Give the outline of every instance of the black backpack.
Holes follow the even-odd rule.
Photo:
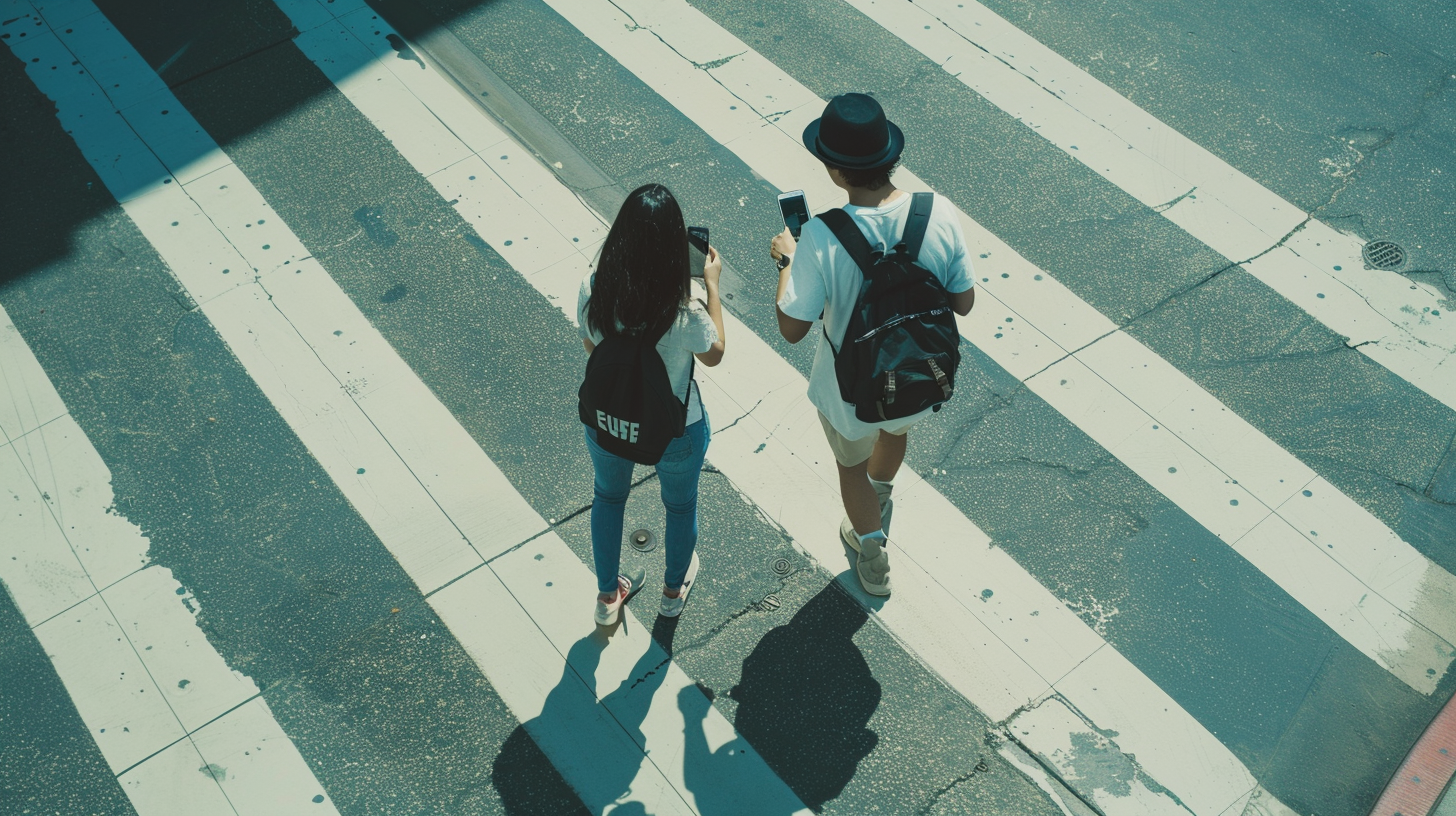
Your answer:
[[[953,395],[954,377],[960,361],[959,334],[947,291],[933,274],[915,261],[924,238],[933,201],[933,193],[915,193],[902,239],[887,255],[872,248],[850,216],[839,208],[819,215],[861,270],[863,281],[840,348],[836,350],[824,329],[834,355],[836,374],[842,400],[854,404],[856,418],[871,423],[910,417],[930,407],[936,410]]]
[[[579,417],[584,424],[597,429],[597,443],[607,451],[639,464],[657,465],[670,441],[684,435],[688,401],[678,399],[673,391],[665,365],[655,346],[659,340],[636,336],[609,336],[595,347],[588,361],[584,380],[579,390]],[[695,359],[690,369],[688,391],[690,398]]]

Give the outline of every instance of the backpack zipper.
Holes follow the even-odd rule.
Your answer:
[[[904,322],[921,317],[936,316],[950,311],[950,307],[940,307],[929,311],[898,317],[871,330],[852,342],[858,343],[868,339],[882,331],[893,328]]]

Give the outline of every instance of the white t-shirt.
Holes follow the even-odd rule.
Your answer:
[[[834,364],[833,349],[840,347],[863,280],[859,267],[822,220],[815,218],[804,226],[794,257],[789,282],[778,305],[785,314],[797,319],[815,322],[823,311],[824,327],[834,344],[833,348],[825,341],[824,331],[817,332],[819,339],[808,389],[809,399],[826,417],[832,426],[848,439],[861,439],[882,430],[898,431],[909,427],[929,413],[930,409],[907,418],[868,424],[856,418],[853,404],[841,400]],[[936,195],[917,262],[935,275],[951,294],[970,290],[975,282],[962,231],[950,201]],[[905,193],[879,208],[849,205],[843,206],[873,248],[883,252],[900,242],[910,209],[911,194]]]
[[[679,312],[677,320],[656,346],[664,362],[673,391],[680,399],[688,399],[687,425],[691,425],[703,418],[698,388],[689,381],[693,353],[707,353],[718,341],[719,337],[715,326],[701,301],[694,297]],[[603,333],[588,328],[587,309],[592,289],[593,272],[584,277],[579,290],[577,313],[580,337],[599,345],[604,338]]]

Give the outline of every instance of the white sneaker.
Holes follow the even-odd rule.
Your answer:
[[[613,601],[609,603],[603,602],[598,598],[596,605],[594,617],[596,623],[601,626],[612,626],[618,622],[621,610],[625,604],[642,586],[644,575],[643,570],[637,570],[632,576],[618,575],[618,591]]]
[[[690,591],[695,582],[699,567],[699,558],[695,551],[691,559],[684,581],[680,588],[677,597],[662,596],[660,608],[660,615],[667,617],[677,617],[681,614]]]
[[[889,574],[890,570],[888,554],[885,548],[888,540],[877,537],[873,537],[862,543],[851,527],[846,535],[841,531],[846,541],[857,554],[855,570],[862,586],[868,594],[878,596],[888,596],[891,592]]]
[[[884,545],[889,541],[878,537],[865,539],[858,548],[856,571],[862,585],[867,593],[877,596],[887,596],[891,593],[889,573],[890,569],[888,555]]]

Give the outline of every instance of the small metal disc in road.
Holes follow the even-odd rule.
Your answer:
[[[779,575],[786,575],[792,570],[792,563],[786,558],[781,557],[775,560],[772,565],[773,571]]]
[[[639,529],[631,533],[629,540],[630,546],[635,550],[639,552],[647,552],[652,550],[656,545],[656,541],[655,537],[651,531],[646,529]]]
[[[761,606],[768,611],[775,611],[781,607],[781,602],[776,594],[769,594],[761,601]]]
[[[1407,253],[1400,245],[1388,240],[1378,240],[1367,243],[1361,251],[1366,264],[1375,269],[1384,270],[1395,270],[1404,266],[1407,260]]]

